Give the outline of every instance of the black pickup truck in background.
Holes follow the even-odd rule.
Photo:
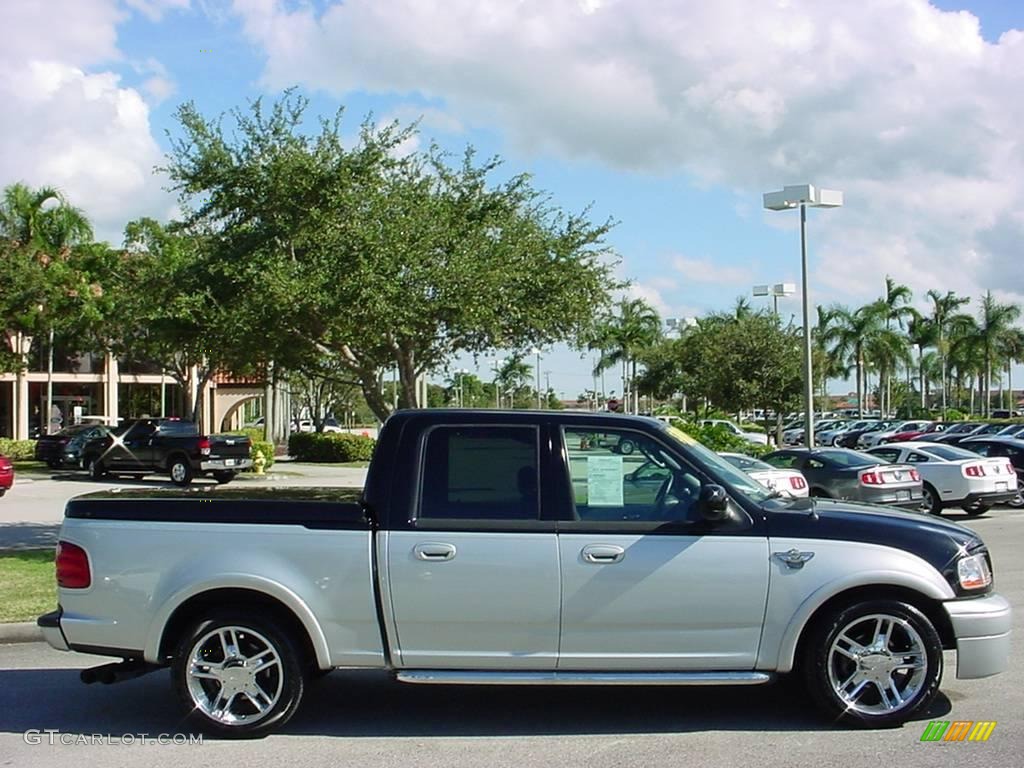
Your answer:
[[[82,465],[94,480],[110,474],[127,475],[168,474],[173,483],[180,486],[188,486],[195,476],[209,474],[220,484],[229,483],[241,470],[252,466],[250,438],[239,435],[202,436],[194,422],[170,418],[150,418],[126,422],[102,437],[89,441],[82,452]]]

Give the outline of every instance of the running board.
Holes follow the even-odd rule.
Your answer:
[[[695,685],[705,686],[718,685],[756,685],[768,683],[774,680],[774,675],[762,672],[729,671],[717,672],[640,672],[530,671],[516,672],[512,671],[446,670],[412,670],[397,672],[397,678],[399,682],[419,684],[498,685],[638,685],[670,685],[674,686]]]

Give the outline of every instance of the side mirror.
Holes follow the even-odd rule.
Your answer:
[[[699,499],[699,507],[702,517],[709,522],[719,522],[727,519],[729,498],[727,492],[722,486],[714,484],[708,484],[701,487]]]

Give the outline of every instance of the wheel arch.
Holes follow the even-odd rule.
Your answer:
[[[258,614],[271,616],[293,635],[307,659],[321,669],[331,668],[328,646],[321,628],[309,608],[296,596],[282,587],[268,584],[207,587],[182,597],[164,610],[164,620],[155,622],[145,649],[145,659],[155,663],[166,664],[183,632],[203,614],[217,608],[236,610],[252,609]]]
[[[164,471],[169,471],[173,462],[179,458],[184,460],[191,468],[192,464],[192,461],[188,454],[184,451],[179,449],[171,452],[167,455],[163,466]]]
[[[794,667],[796,659],[804,658],[805,644],[819,624],[841,608],[865,601],[891,599],[906,603],[920,610],[934,626],[942,642],[943,651],[956,649],[956,639],[951,622],[940,598],[913,586],[891,583],[857,585],[843,589],[818,602],[798,621],[796,617],[787,632],[780,650],[778,672],[790,672]]]

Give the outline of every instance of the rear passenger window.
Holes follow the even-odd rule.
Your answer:
[[[419,517],[425,519],[533,520],[539,519],[538,486],[538,433],[535,427],[469,427],[438,427],[428,432],[423,458],[421,495]]]

